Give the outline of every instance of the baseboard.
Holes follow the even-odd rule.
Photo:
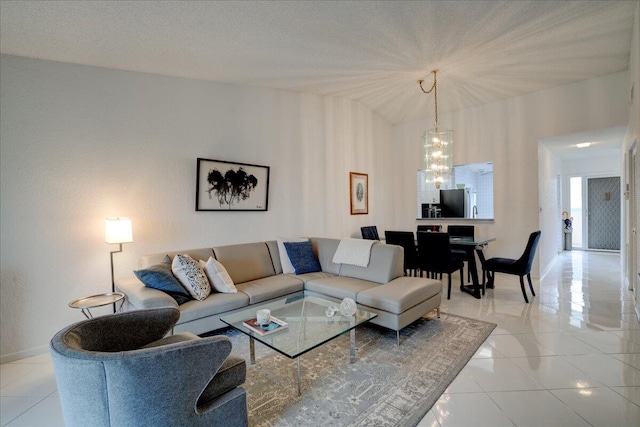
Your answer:
[[[553,259],[546,267],[543,272],[541,272],[540,276],[540,280],[543,280],[547,274],[551,271],[552,268],[559,258],[560,257],[560,253],[553,258]]]
[[[13,362],[17,360],[40,355],[48,352],[49,348],[47,344],[47,346],[43,346],[21,351],[14,353],[3,355],[0,356],[0,363],[3,364]]]

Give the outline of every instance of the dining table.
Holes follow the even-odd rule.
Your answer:
[[[450,236],[450,242],[452,249],[464,250],[467,254],[468,268],[471,274],[472,284],[470,285],[461,285],[461,291],[470,294],[479,300],[481,297],[481,288],[477,270],[476,253],[481,267],[484,265],[485,259],[483,249],[491,242],[497,239],[494,237],[483,237],[461,236]]]

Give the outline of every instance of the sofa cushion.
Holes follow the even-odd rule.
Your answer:
[[[322,271],[307,273],[304,274],[292,276],[301,280],[306,283],[306,282],[311,280],[324,278],[331,277],[335,277],[335,275],[330,273],[328,273]]]
[[[323,271],[336,275],[340,274],[340,264],[333,263],[333,257],[336,251],[340,241],[339,239],[323,238],[311,238],[312,242],[320,264]]]
[[[357,303],[361,304],[395,314],[400,314],[442,292],[442,283],[434,279],[429,279],[406,277],[400,277],[387,284],[374,287],[360,292],[355,298]]]
[[[301,291],[305,288],[303,282],[295,276],[289,275],[277,275],[247,282],[236,285],[237,290],[249,296],[250,304],[254,304]]]
[[[267,246],[263,241],[256,243],[251,243],[214,247],[213,250],[216,258],[220,263],[224,265],[236,286],[241,283],[275,275],[275,271],[273,265]]]
[[[184,303],[192,299],[190,295],[173,274],[171,268],[171,258],[166,254],[161,263],[147,267],[149,268],[133,271],[137,278],[147,287],[162,291],[174,298],[179,305]]]
[[[265,242],[271,257],[273,266],[276,274],[283,274],[279,253],[278,245],[276,240],[273,240]]]
[[[404,275],[404,253],[402,247],[394,245],[380,244],[376,244],[372,246],[369,265],[367,268],[346,264],[342,264],[339,271],[340,276],[346,276],[375,282],[381,284],[386,284],[394,279]]]
[[[210,257],[207,262],[200,260],[199,262],[211,284],[213,290],[222,293],[237,293],[236,287],[224,266],[212,257]]]
[[[172,272],[189,293],[192,297],[200,301],[204,300],[211,292],[211,286],[207,277],[204,271],[196,260],[185,254],[177,254],[174,258],[172,264]]]
[[[138,263],[138,267],[141,269],[149,267],[149,266],[161,263],[167,255],[171,261],[177,253],[183,254],[187,254],[196,260],[202,260],[206,261],[209,257],[213,255],[213,250],[210,248],[201,248],[199,249],[194,249],[170,252],[164,252],[152,254],[145,255],[141,256]]]
[[[182,324],[191,321],[230,311],[236,309],[245,307],[249,305],[249,297],[243,293],[239,292],[235,294],[212,293],[203,301],[192,300],[180,306],[180,318],[177,324]]]
[[[284,244],[294,269],[296,275],[321,271],[320,265],[317,259],[310,241],[305,241],[303,242],[284,242]]]
[[[370,281],[340,276],[334,276],[334,277],[315,279],[305,282],[305,289],[328,296],[341,299],[348,297],[355,300],[358,293],[371,288],[381,286]]]

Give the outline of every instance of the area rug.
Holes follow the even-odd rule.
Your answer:
[[[256,365],[247,364],[247,377],[244,387],[247,391],[250,425],[255,427],[274,426],[416,426],[497,325],[490,323],[443,313],[440,319],[430,315],[401,330],[401,345],[397,346],[395,332],[373,325],[364,325],[356,329],[356,363],[349,363],[349,335],[344,335],[302,356],[301,361],[302,395],[297,395],[296,361],[280,355],[260,343],[256,343]],[[249,338],[236,330],[217,331],[230,337],[233,345],[233,352],[249,359]]]

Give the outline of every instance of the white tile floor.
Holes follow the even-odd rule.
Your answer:
[[[533,283],[537,293],[531,304],[524,304],[517,277],[498,275],[496,289],[480,300],[454,293],[451,300],[443,302],[443,311],[497,323],[497,327],[489,338],[420,423],[420,427],[483,426],[640,426],[640,324],[636,321],[633,305],[633,294],[622,285],[620,258],[618,254],[573,251],[563,253],[550,272],[539,284]]]
[[[453,289],[451,300],[443,302],[443,311],[497,323],[498,327],[420,423],[420,427],[479,426],[640,426],[640,325],[635,319],[632,294],[621,285],[620,255],[614,254],[572,251],[563,253],[551,272],[540,283],[534,282],[537,294],[530,304],[524,304],[517,277],[497,275],[496,289],[487,291],[487,296],[480,301]],[[64,426],[49,355],[45,354],[0,366],[0,425],[5,426]]]

